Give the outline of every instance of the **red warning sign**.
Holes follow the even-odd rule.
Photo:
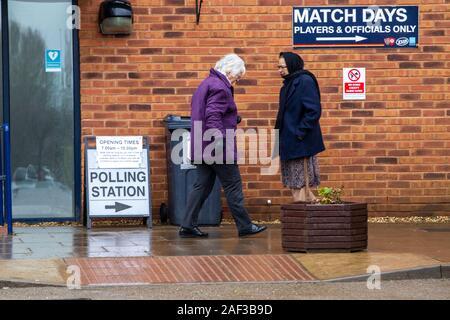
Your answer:
[[[364,93],[364,83],[345,83],[345,93]]]
[[[366,88],[365,83],[365,68],[343,68],[343,100],[358,100],[365,99]]]

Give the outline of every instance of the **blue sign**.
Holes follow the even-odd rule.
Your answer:
[[[61,70],[61,50],[51,49],[46,49],[45,54],[45,71],[48,72],[60,72]]]
[[[371,6],[363,7],[293,7],[293,45],[295,49],[306,48],[335,48],[358,47],[385,48],[405,48],[418,47],[418,6]]]

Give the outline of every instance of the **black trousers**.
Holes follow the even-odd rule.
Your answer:
[[[252,223],[248,213],[244,206],[244,197],[242,189],[242,182],[238,164],[201,164],[197,165],[198,175],[197,179],[188,197],[186,213],[181,227],[191,228],[197,226],[198,217],[202,206],[208,196],[212,190],[215,182],[216,176],[218,177],[224,190],[227,201],[238,231],[244,231],[250,229]]]

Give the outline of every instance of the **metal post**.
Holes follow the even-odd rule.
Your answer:
[[[152,193],[151,184],[151,179],[150,172],[151,174],[150,167],[150,148],[149,143],[147,137],[143,137],[143,142],[145,151],[145,156],[147,159],[147,170],[148,178],[149,198],[149,216],[146,220],[146,224],[148,228],[152,228],[152,204],[151,206],[152,202],[151,191]]]
[[[1,141],[3,134],[0,134],[0,175],[1,179],[0,188],[0,226],[3,226],[4,224],[4,195],[3,190],[4,178],[3,174],[2,155],[2,146]],[[2,129],[3,129],[2,125],[1,128]]]
[[[1,132],[0,137],[0,175],[1,179],[0,188],[0,226],[3,226],[4,224],[4,197],[3,188],[5,176],[4,178],[3,174],[3,166],[2,161],[3,151],[1,141],[2,141],[3,133],[3,132]],[[3,131],[3,126],[0,126],[1,130],[2,131]]]
[[[89,188],[88,183],[89,185],[88,172],[89,172],[88,167],[88,157],[89,141],[93,138],[91,137],[85,137],[84,140],[85,156],[84,160],[85,172],[84,191],[85,189],[84,195],[85,205],[86,211],[84,212],[86,219],[86,225],[87,229],[91,229],[92,227],[92,220],[89,214],[89,196],[88,191],[89,193]]]
[[[2,79],[3,81],[2,85],[3,101],[3,124],[2,128],[4,133],[3,138],[3,151],[5,170],[3,173],[4,177],[3,183],[5,183],[3,193],[4,196],[3,201],[5,205],[6,215],[6,221],[8,224],[8,234],[13,234],[12,221],[11,188],[10,156],[10,134],[9,130],[10,112],[10,81],[9,77],[10,73],[9,64],[9,30],[8,1],[1,1],[1,12],[2,16],[1,23],[1,29],[2,53],[1,51],[2,59],[2,69],[3,75]]]
[[[11,180],[10,157],[10,134],[9,127],[8,123],[4,123],[4,147],[5,153],[4,151],[5,173],[5,193],[6,215],[6,219],[8,226],[8,234],[13,234],[12,209],[11,185]]]

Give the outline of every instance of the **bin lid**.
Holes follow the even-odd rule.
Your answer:
[[[182,128],[190,129],[191,127],[191,118],[188,116],[182,116],[170,114],[165,117],[163,121],[164,121],[169,129],[173,129]]]

